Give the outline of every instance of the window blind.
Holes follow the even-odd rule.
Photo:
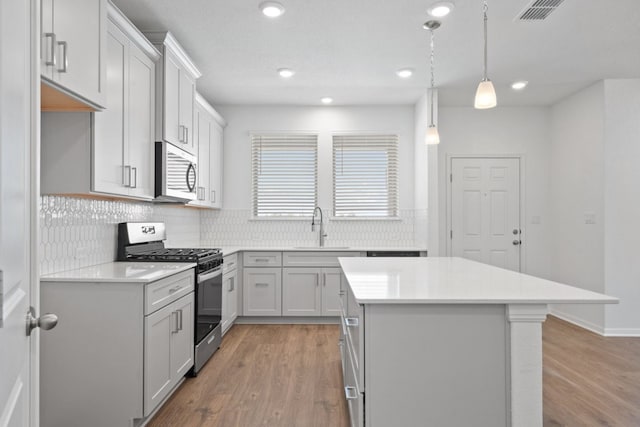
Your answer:
[[[317,135],[307,134],[252,134],[252,204],[254,217],[272,217],[311,216],[317,203]]]
[[[394,217],[398,215],[397,155],[398,135],[333,135],[333,195],[334,217]]]

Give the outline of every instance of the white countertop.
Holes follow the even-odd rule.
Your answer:
[[[196,263],[171,263],[163,262],[159,263],[147,262],[113,262],[83,268],[44,275],[40,278],[42,282],[118,282],[143,283],[147,283],[159,280],[172,275],[195,267]]]
[[[300,251],[323,252],[355,252],[378,251],[413,251],[426,252],[427,248],[409,247],[385,247],[381,248],[377,247],[355,247],[351,246],[347,247],[330,246],[324,247],[306,246],[294,247],[280,246],[258,247],[246,246],[248,247],[223,247],[221,248],[223,255],[231,255],[231,254],[243,251],[267,252],[274,251]]]
[[[618,299],[601,294],[527,275],[460,258],[433,257],[413,258],[348,258],[342,257],[339,261],[357,302],[363,304],[379,303],[406,304],[426,303],[431,304],[536,304],[559,303],[617,303]]]

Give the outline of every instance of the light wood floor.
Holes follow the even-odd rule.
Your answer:
[[[338,346],[339,330],[337,325],[235,325],[224,338],[222,346],[197,377],[188,379],[152,420],[148,427],[307,427],[348,427],[348,414],[343,395]],[[550,316],[543,326],[544,370],[544,427],[640,426],[640,338],[604,338]]]

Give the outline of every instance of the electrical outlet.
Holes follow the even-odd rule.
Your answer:
[[[585,212],[584,215],[584,223],[588,225],[591,225],[596,224],[596,216],[594,212]]]

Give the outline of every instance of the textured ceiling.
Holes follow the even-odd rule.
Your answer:
[[[397,0],[281,0],[287,11],[278,19],[266,19],[258,9],[259,0],[114,0],[115,4],[142,30],[169,30],[176,36],[204,74],[197,84],[200,92],[215,105],[234,104],[273,104],[318,105],[322,96],[332,96],[337,105],[414,104],[428,87],[428,32],[421,27],[429,18],[426,11],[433,1]],[[543,22],[520,22],[515,19],[529,0],[489,0],[489,77],[495,82],[499,105],[548,105],[602,78],[640,78],[640,0],[567,0]],[[472,105],[475,88],[482,75],[482,0],[456,0],[454,13],[442,20],[442,27],[436,31],[436,84],[441,90],[441,102],[446,105]],[[511,81],[526,79],[531,83],[525,91],[516,93],[509,88]],[[416,72],[412,78],[403,81],[395,75],[396,69],[412,67]],[[279,77],[276,70],[283,67],[293,68],[297,74],[287,81]]]

